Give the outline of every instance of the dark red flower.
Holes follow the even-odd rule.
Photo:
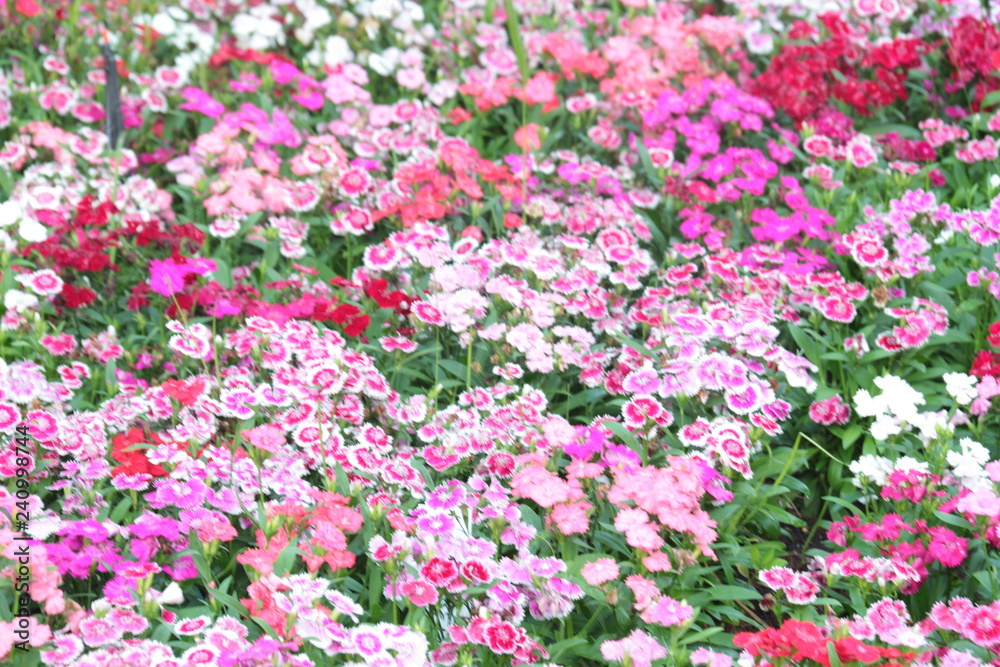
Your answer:
[[[95,291],[87,287],[77,287],[65,282],[60,295],[65,306],[72,309],[78,309],[89,305],[96,300],[97,296]]]
[[[338,324],[344,324],[358,316],[360,314],[360,310],[357,306],[350,304],[342,304],[337,306],[330,315],[330,319]]]
[[[150,305],[150,301],[147,297],[150,291],[148,283],[142,282],[137,285],[132,289],[131,294],[126,303],[126,307],[133,312]]]
[[[360,336],[367,328],[370,322],[370,318],[366,313],[355,317],[345,326],[344,331],[346,335],[353,337]]]

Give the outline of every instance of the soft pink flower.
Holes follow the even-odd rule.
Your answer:
[[[596,586],[612,580],[619,576],[619,567],[613,558],[601,558],[583,566],[581,570],[581,574],[586,582],[592,586]]]

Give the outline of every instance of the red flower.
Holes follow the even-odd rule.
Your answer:
[[[60,295],[66,307],[73,309],[81,308],[91,304],[96,300],[97,296],[95,291],[86,287],[75,287],[65,282],[61,291]]]
[[[142,282],[135,286],[132,290],[131,294],[126,303],[126,307],[132,311],[136,311],[142,308],[150,305],[150,300],[146,297],[150,290],[148,283]]]
[[[178,224],[173,227],[174,234],[181,238],[189,239],[194,243],[200,246],[204,242],[206,238],[205,234],[192,223],[186,223],[182,224]]]
[[[523,639],[517,628],[510,624],[505,622],[499,622],[487,628],[485,633],[488,646],[494,653],[501,654],[513,654]]]
[[[795,660],[810,659],[828,667],[830,663],[827,648],[830,642],[824,631],[813,624],[789,619],[778,630],[770,629],[755,633],[738,633],[732,641],[737,647],[744,648],[753,656],[782,657],[791,657]]]
[[[370,317],[366,314],[355,317],[347,324],[344,329],[345,334],[352,337],[360,336],[367,328],[370,322]]]
[[[838,657],[843,662],[857,661],[865,663],[870,663],[877,662],[881,657],[879,650],[852,637],[840,638],[834,642]]]
[[[969,372],[972,375],[978,377],[985,377],[989,376],[996,377],[1000,377],[1000,354],[995,353],[988,350],[983,350],[979,352],[974,360]]]
[[[115,437],[112,443],[112,459],[121,463],[111,471],[112,476],[127,475],[147,474],[153,477],[162,477],[168,474],[164,468],[156,464],[150,463],[143,449],[136,449],[130,450],[130,448],[141,443],[164,444],[156,433],[147,434],[141,429],[133,428],[126,434],[121,434]]]
[[[29,18],[36,16],[41,12],[41,7],[33,0],[17,0],[15,4],[15,11],[20,13]]]
[[[169,380],[160,385],[168,395],[186,406],[190,406],[194,404],[196,400],[203,392],[205,388],[205,384],[204,380],[198,379],[187,382],[180,380]]]
[[[420,574],[437,587],[444,587],[458,575],[458,569],[452,561],[438,557],[433,557],[420,568]]]
[[[477,560],[471,560],[462,564],[460,568],[461,575],[466,579],[475,583],[485,583],[490,581],[491,577],[488,569],[483,563]]]
[[[344,324],[355,317],[360,313],[360,309],[356,306],[349,304],[340,304],[332,313],[330,319],[339,324]]]
[[[471,113],[460,107],[455,107],[446,115],[453,125],[458,125],[472,119],[473,117]]]
[[[312,315],[312,319],[319,322],[322,322],[334,320],[334,315],[338,306],[337,301],[323,299],[316,302],[313,307]]]
[[[994,347],[1000,347],[1000,321],[991,324],[988,330],[988,334],[986,339],[989,344]]]

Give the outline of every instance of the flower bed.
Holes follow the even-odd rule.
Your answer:
[[[969,667],[1000,663],[1000,174],[1000,30],[996,13],[970,0],[859,0],[836,7],[757,0],[577,3],[508,0],[319,2],[16,3],[0,5],[0,660],[5,664],[67,666],[546,665],[859,665]]]

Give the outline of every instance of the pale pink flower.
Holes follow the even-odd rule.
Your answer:
[[[581,570],[581,574],[587,583],[593,586],[597,586],[611,580],[616,579],[619,575],[619,567],[613,558],[601,558],[583,566]]]

